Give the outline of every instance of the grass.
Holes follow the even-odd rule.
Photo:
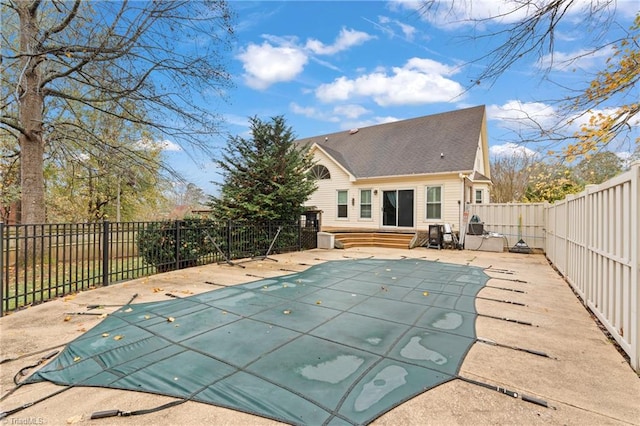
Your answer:
[[[12,311],[59,297],[102,286],[103,282],[103,271],[101,261],[85,261],[83,262],[52,262],[17,268],[14,266],[8,267],[3,276],[2,305],[4,314]],[[110,263],[108,282],[112,283],[156,274],[156,267],[144,264],[141,256],[121,259],[113,259]]]

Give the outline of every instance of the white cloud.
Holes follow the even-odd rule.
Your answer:
[[[225,122],[226,122],[232,125],[240,126],[245,127],[249,127],[249,119],[246,117],[233,114],[225,114],[224,117]]]
[[[264,90],[275,83],[291,81],[301,74],[309,60],[312,59],[324,66],[336,70],[335,66],[312,57],[312,55],[332,55],[361,44],[375,37],[363,32],[350,29],[343,28],[332,45],[326,45],[315,39],[308,39],[305,45],[301,45],[296,37],[290,36],[280,37],[266,34],[262,36],[265,40],[262,44],[249,43],[236,57],[242,62],[244,72],[243,76],[247,85],[258,90]]]
[[[379,106],[435,103],[436,102],[450,102],[461,95],[464,89],[460,84],[446,77],[456,73],[459,69],[428,59],[412,58],[402,67],[393,67],[390,72],[381,69],[351,80],[344,76],[336,79],[331,83],[320,85],[315,92],[318,99],[324,102],[344,101],[359,97],[371,97]]]
[[[313,107],[304,107],[294,102],[291,102],[290,107],[291,111],[296,114],[301,115],[318,120],[333,122],[344,123],[346,119],[353,120],[371,112],[371,111],[357,104],[348,104],[335,106],[331,111],[322,111]]]
[[[537,155],[536,152],[522,145],[520,145],[513,143],[509,142],[504,144],[491,146],[489,150],[491,155],[495,157],[511,157],[516,156],[529,157],[533,157]]]
[[[399,118],[390,116],[377,116],[370,119],[356,120],[343,121],[340,123],[340,127],[345,130],[350,129],[363,128],[375,125],[388,123],[397,121],[401,120]]]
[[[156,140],[142,139],[137,142],[137,145],[142,149],[159,149],[163,151],[167,151],[176,152],[183,151],[183,149],[177,144],[169,140]]]
[[[416,31],[416,28],[410,25],[397,21],[395,21],[400,27],[402,32],[403,32],[405,39],[410,40],[410,41],[414,39]]]
[[[173,142],[168,140],[163,140],[158,142],[163,151],[182,151],[182,149],[180,146]]]
[[[568,120],[570,127],[574,131],[580,131],[582,127],[591,127],[590,122],[592,118],[597,119],[597,117],[609,117],[612,119],[616,117],[619,113],[619,109],[615,107],[610,107],[608,108],[588,110],[576,113],[573,117],[569,117]],[[629,125],[630,135],[638,135],[638,127],[640,124],[640,115],[637,114],[629,118]],[[631,139],[635,140],[637,136]]]
[[[253,43],[249,44],[238,57],[243,63],[245,81],[247,85],[255,89],[264,90],[274,83],[292,80],[303,71],[304,65],[308,62],[308,57],[306,53],[300,49],[294,46],[274,46],[265,41],[261,46]]]
[[[573,52],[564,52],[556,51],[551,54],[544,55],[536,64],[537,68],[544,69],[550,68],[559,71],[572,71],[576,69],[592,69],[595,67],[601,67],[605,62],[613,53],[611,46],[594,51],[585,49],[581,49]]]
[[[433,9],[425,13],[425,1],[391,0],[389,4],[392,10],[410,10],[418,14],[422,20],[429,22],[435,26],[448,29],[455,29],[466,26],[480,26],[484,23],[492,23],[509,24],[520,21],[524,18],[531,15],[549,3],[549,1],[538,1],[524,2],[520,0],[475,0],[471,1],[453,0],[442,0],[436,1]],[[636,0],[622,0],[605,7],[604,18],[615,12],[627,17],[634,17],[638,9]],[[577,0],[570,3],[562,19],[573,18],[579,19],[590,13],[594,6],[593,0]],[[598,7],[602,7],[604,2],[596,2]]]
[[[487,107],[487,119],[494,120],[499,122],[500,127],[518,131],[527,130],[531,130],[550,127],[556,123],[557,118],[555,109],[551,106],[540,102],[523,102],[516,100],[510,100],[502,105],[491,105]]]
[[[637,0],[620,0],[616,2],[616,11],[628,18],[634,18],[638,12],[638,5]]]
[[[418,1],[392,0],[391,3],[394,9],[398,10],[407,9],[415,12],[420,16],[422,20],[429,22],[437,27],[453,29],[465,26],[479,25],[480,21],[490,19],[504,23],[512,23],[520,20],[527,15],[528,8],[523,6],[521,1],[517,1],[473,0],[473,2],[456,0],[442,0],[438,1],[434,8],[426,14],[424,2]],[[533,4],[527,7],[532,8],[537,5]]]
[[[350,119],[354,119],[371,112],[369,110],[359,105],[355,104],[348,104],[346,105],[340,105],[336,106],[333,110],[334,114],[340,115]]]
[[[313,107],[303,107],[293,101],[290,105],[291,111],[296,114],[301,115],[318,120],[330,122],[339,122],[341,121],[340,117],[335,116],[329,112],[319,110]]]
[[[366,33],[350,29],[342,28],[338,36],[332,45],[324,45],[321,41],[314,39],[307,40],[305,47],[313,53],[320,55],[330,55],[349,49],[350,47],[362,44],[374,37]]]
[[[380,15],[382,16],[378,16],[378,23],[374,22],[367,19],[365,19],[389,37],[392,38],[396,36],[396,32],[392,26],[398,26],[403,35],[403,38],[408,41],[413,41],[417,32],[416,27],[404,23],[398,20],[392,19],[386,16]]]
[[[294,102],[293,101],[290,105],[290,107],[291,111],[296,114],[301,115],[308,117],[316,117],[320,114],[315,108],[311,107],[304,107]]]

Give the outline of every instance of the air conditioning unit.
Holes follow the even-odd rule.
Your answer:
[[[474,222],[470,223],[469,222],[467,234],[470,235],[483,235],[484,231],[484,223],[472,223]]]

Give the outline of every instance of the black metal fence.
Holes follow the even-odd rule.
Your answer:
[[[302,221],[253,223],[232,221],[218,222],[202,219],[183,220],[159,222],[138,222],[28,225],[6,225],[0,222],[0,316],[20,308],[84,290],[167,271],[206,264],[316,248],[317,224]]]

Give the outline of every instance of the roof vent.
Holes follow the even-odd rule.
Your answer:
[[[355,129],[351,129],[349,132],[350,135],[352,135],[358,132],[360,130],[357,128],[353,128]]]
[[[444,158],[444,153],[441,153],[440,156],[442,158]]]

